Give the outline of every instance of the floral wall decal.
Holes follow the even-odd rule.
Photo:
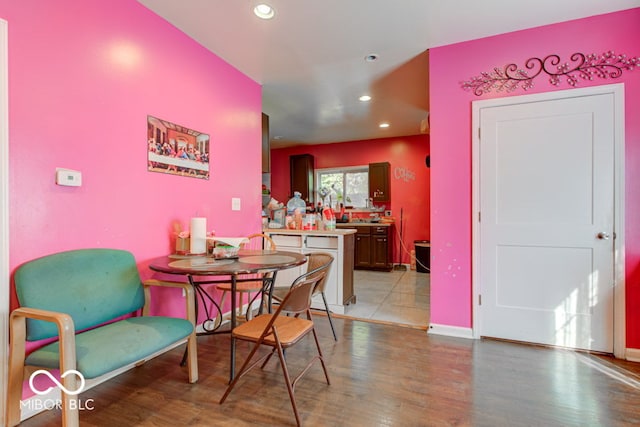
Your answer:
[[[548,74],[550,83],[557,86],[561,83],[563,76],[570,86],[576,86],[580,80],[594,80],[594,78],[619,78],[624,71],[631,71],[635,68],[640,66],[640,57],[628,57],[624,54],[620,55],[611,50],[600,55],[592,54],[575,53],[571,55],[570,62],[561,63],[560,55],[552,54],[542,59],[535,57],[529,58],[525,63],[526,70],[518,67],[515,63],[506,65],[503,69],[496,67],[490,72],[484,72],[479,75],[461,83],[462,88],[479,96],[494,90],[498,92],[512,92],[520,87],[526,91],[534,86],[533,79],[543,73]]]

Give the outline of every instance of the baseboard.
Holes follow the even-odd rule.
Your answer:
[[[640,349],[628,348],[626,348],[625,353],[625,359],[629,361],[636,362],[640,362]]]
[[[472,328],[456,327],[458,326],[441,325],[430,323],[428,330],[428,334],[436,335],[440,335],[454,337],[470,339],[474,339],[473,332]]]
[[[230,323],[231,319],[231,312],[230,310],[223,313],[222,316],[221,326]],[[196,326],[196,333],[205,333],[208,331],[203,328],[203,323],[198,323]],[[258,299],[252,303],[252,310],[256,310],[259,309],[261,300]],[[247,303],[243,304],[241,310],[239,306],[237,309],[242,313],[246,313],[248,307]],[[213,318],[214,322],[217,319]],[[211,328],[211,325],[208,326]]]

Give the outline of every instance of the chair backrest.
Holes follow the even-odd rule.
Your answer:
[[[275,314],[276,316],[281,312],[293,314],[297,314],[305,312],[309,310],[311,305],[311,298],[314,290],[318,284],[324,277],[326,273],[313,271],[313,272],[303,274],[296,279],[291,286],[288,292],[280,304]]]
[[[317,285],[313,292],[314,295],[318,293],[323,292],[326,286],[326,281],[329,275],[330,268],[334,259],[331,254],[325,252],[307,253],[308,262],[307,263],[307,273],[311,275],[311,276],[323,273],[323,278]]]
[[[242,250],[276,250],[276,245],[270,236],[262,233],[255,233],[247,236],[247,241],[242,244]],[[271,275],[272,273],[254,273],[250,274],[241,275],[243,279],[260,278]]]
[[[132,254],[126,251],[114,249],[81,249],[48,255],[25,263],[17,269],[14,277],[17,296],[21,306],[55,311],[69,314],[73,319],[76,331],[86,329],[138,310],[144,305],[144,293],[135,259]],[[38,340],[57,336],[56,324],[49,322],[27,319],[27,340]]]
[[[260,233],[255,233],[247,236],[248,242],[245,242],[242,247],[244,249],[255,249],[276,250],[276,245],[274,241],[268,235]]]

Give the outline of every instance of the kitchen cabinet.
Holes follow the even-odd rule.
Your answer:
[[[302,154],[300,155],[294,155],[290,156],[290,196],[293,196],[295,191],[300,192],[304,201],[309,205],[313,205],[314,203],[313,197],[314,191],[314,157],[309,154]]]
[[[269,120],[269,116],[263,113],[262,114],[262,173],[270,173],[270,137]]]
[[[356,232],[355,238],[354,269],[382,270],[389,271],[393,268],[392,259],[392,238],[390,225],[370,224],[355,226]],[[354,227],[350,224],[348,225],[341,225],[340,228],[346,227]]]
[[[373,163],[369,164],[369,172],[368,176],[369,184],[369,197],[375,202],[391,202],[390,185],[390,163],[386,162],[381,163]]]
[[[354,264],[355,268],[366,268],[370,267],[371,263],[371,237],[369,227],[357,227],[357,233],[355,239]]]
[[[340,314],[345,314],[347,305],[355,302],[356,297],[354,293],[353,280],[354,240],[355,230],[348,229],[344,230],[329,230],[325,231],[311,230],[268,230],[263,231],[272,238],[278,250],[307,254],[314,252],[323,252],[330,253],[334,258],[325,287],[325,294],[330,311]],[[306,271],[307,266],[305,265],[278,271],[276,278],[276,286],[290,286],[296,278]],[[321,295],[316,295],[312,302],[312,308],[320,310],[325,310]]]

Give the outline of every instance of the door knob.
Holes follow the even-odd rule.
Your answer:
[[[597,234],[597,238],[603,240],[608,240],[610,236],[608,233],[604,232],[600,232]]]

